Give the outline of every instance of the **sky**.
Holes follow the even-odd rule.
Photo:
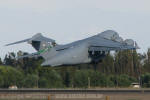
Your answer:
[[[28,44],[25,43],[6,47],[3,45],[13,42],[31,37],[37,33],[43,33],[43,35],[51,38],[55,40],[59,44],[63,44],[71,42],[92,36],[106,30],[114,30],[118,32],[120,36],[125,39],[130,38],[135,40],[141,48],[138,52],[141,53],[147,52],[147,50],[150,46],[150,0],[0,0],[0,57],[4,57],[8,52],[16,52],[20,50],[31,53],[31,52],[35,52],[33,48]]]

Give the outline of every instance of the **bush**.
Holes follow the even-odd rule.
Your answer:
[[[23,77],[23,73],[20,71],[12,67],[8,66],[0,66],[0,87],[4,87],[7,88],[12,85],[18,85],[16,86],[21,87],[21,85]]]

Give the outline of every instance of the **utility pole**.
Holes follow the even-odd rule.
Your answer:
[[[88,77],[88,88],[90,88],[90,77]]]

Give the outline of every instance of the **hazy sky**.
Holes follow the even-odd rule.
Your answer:
[[[39,32],[46,36],[56,40],[57,43],[67,43],[94,35],[108,29],[116,30],[122,37],[127,38],[131,38],[137,41],[137,42],[142,49],[137,52],[146,52],[148,47],[150,47],[150,0],[0,0],[0,56],[3,58],[6,53],[20,50],[28,52],[34,52],[34,49],[30,45],[25,43],[8,47],[4,47],[5,44],[30,37],[35,34]]]

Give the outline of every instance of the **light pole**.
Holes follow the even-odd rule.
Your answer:
[[[88,88],[90,88],[90,77],[88,77]]]

